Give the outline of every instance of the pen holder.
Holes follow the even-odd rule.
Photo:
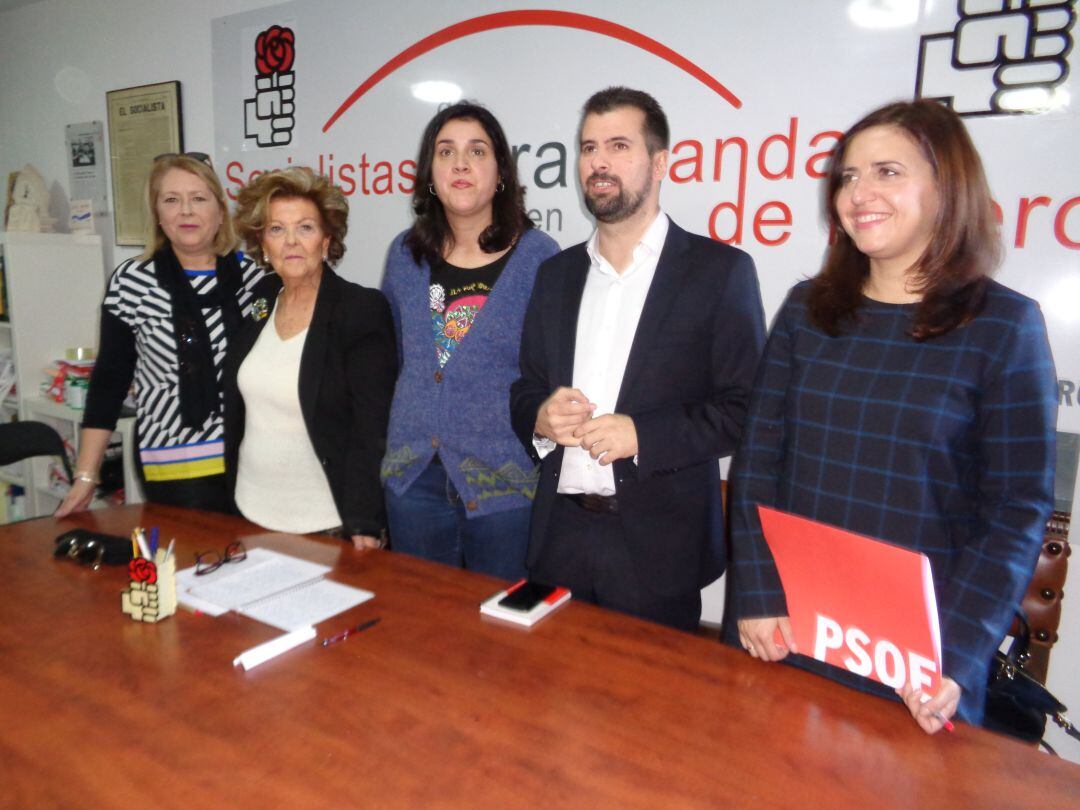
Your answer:
[[[174,614],[176,610],[176,578],[175,557],[162,549],[155,554],[153,561],[140,557],[133,559],[129,565],[130,587],[121,592],[122,611],[135,621],[155,623]]]

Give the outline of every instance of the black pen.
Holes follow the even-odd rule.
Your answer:
[[[382,617],[377,617],[359,624],[354,628],[349,628],[333,636],[323,639],[322,646],[326,647],[330,645],[344,640],[352,635],[363,631],[379,623]]]

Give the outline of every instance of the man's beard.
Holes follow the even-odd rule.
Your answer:
[[[585,187],[584,201],[587,209],[598,221],[608,224],[620,222],[629,218],[639,211],[643,205],[647,196],[651,190],[652,180],[651,175],[644,187],[636,194],[630,194],[618,179],[606,174],[593,174],[586,180]],[[617,194],[608,195],[601,199],[593,199],[588,192],[588,187],[595,180],[606,180],[615,184],[619,190]]]

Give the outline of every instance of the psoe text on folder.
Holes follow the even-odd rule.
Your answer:
[[[939,690],[941,678],[941,648],[939,618],[930,561],[924,554],[797,515],[758,505],[764,536],[772,553],[785,592],[794,639],[799,651],[816,659],[899,689],[907,682],[931,695]]]

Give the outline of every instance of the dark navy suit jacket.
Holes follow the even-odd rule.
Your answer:
[[[633,418],[639,443],[638,465],[628,458],[613,463],[622,526],[643,583],[662,596],[682,595],[717,579],[724,571],[724,524],[717,458],[732,454],[740,438],[757,361],[764,342],[764,318],[753,261],[743,251],[685,231],[671,223],[636,331],[615,410]],[[521,376],[511,388],[511,412],[515,433],[535,458],[533,431],[539,406],[558,386],[572,386],[578,313],[590,261],[584,242],[561,253],[541,265],[525,322],[521,350]],[[528,564],[535,563],[545,539],[563,457],[562,446],[544,457],[533,512]]]

